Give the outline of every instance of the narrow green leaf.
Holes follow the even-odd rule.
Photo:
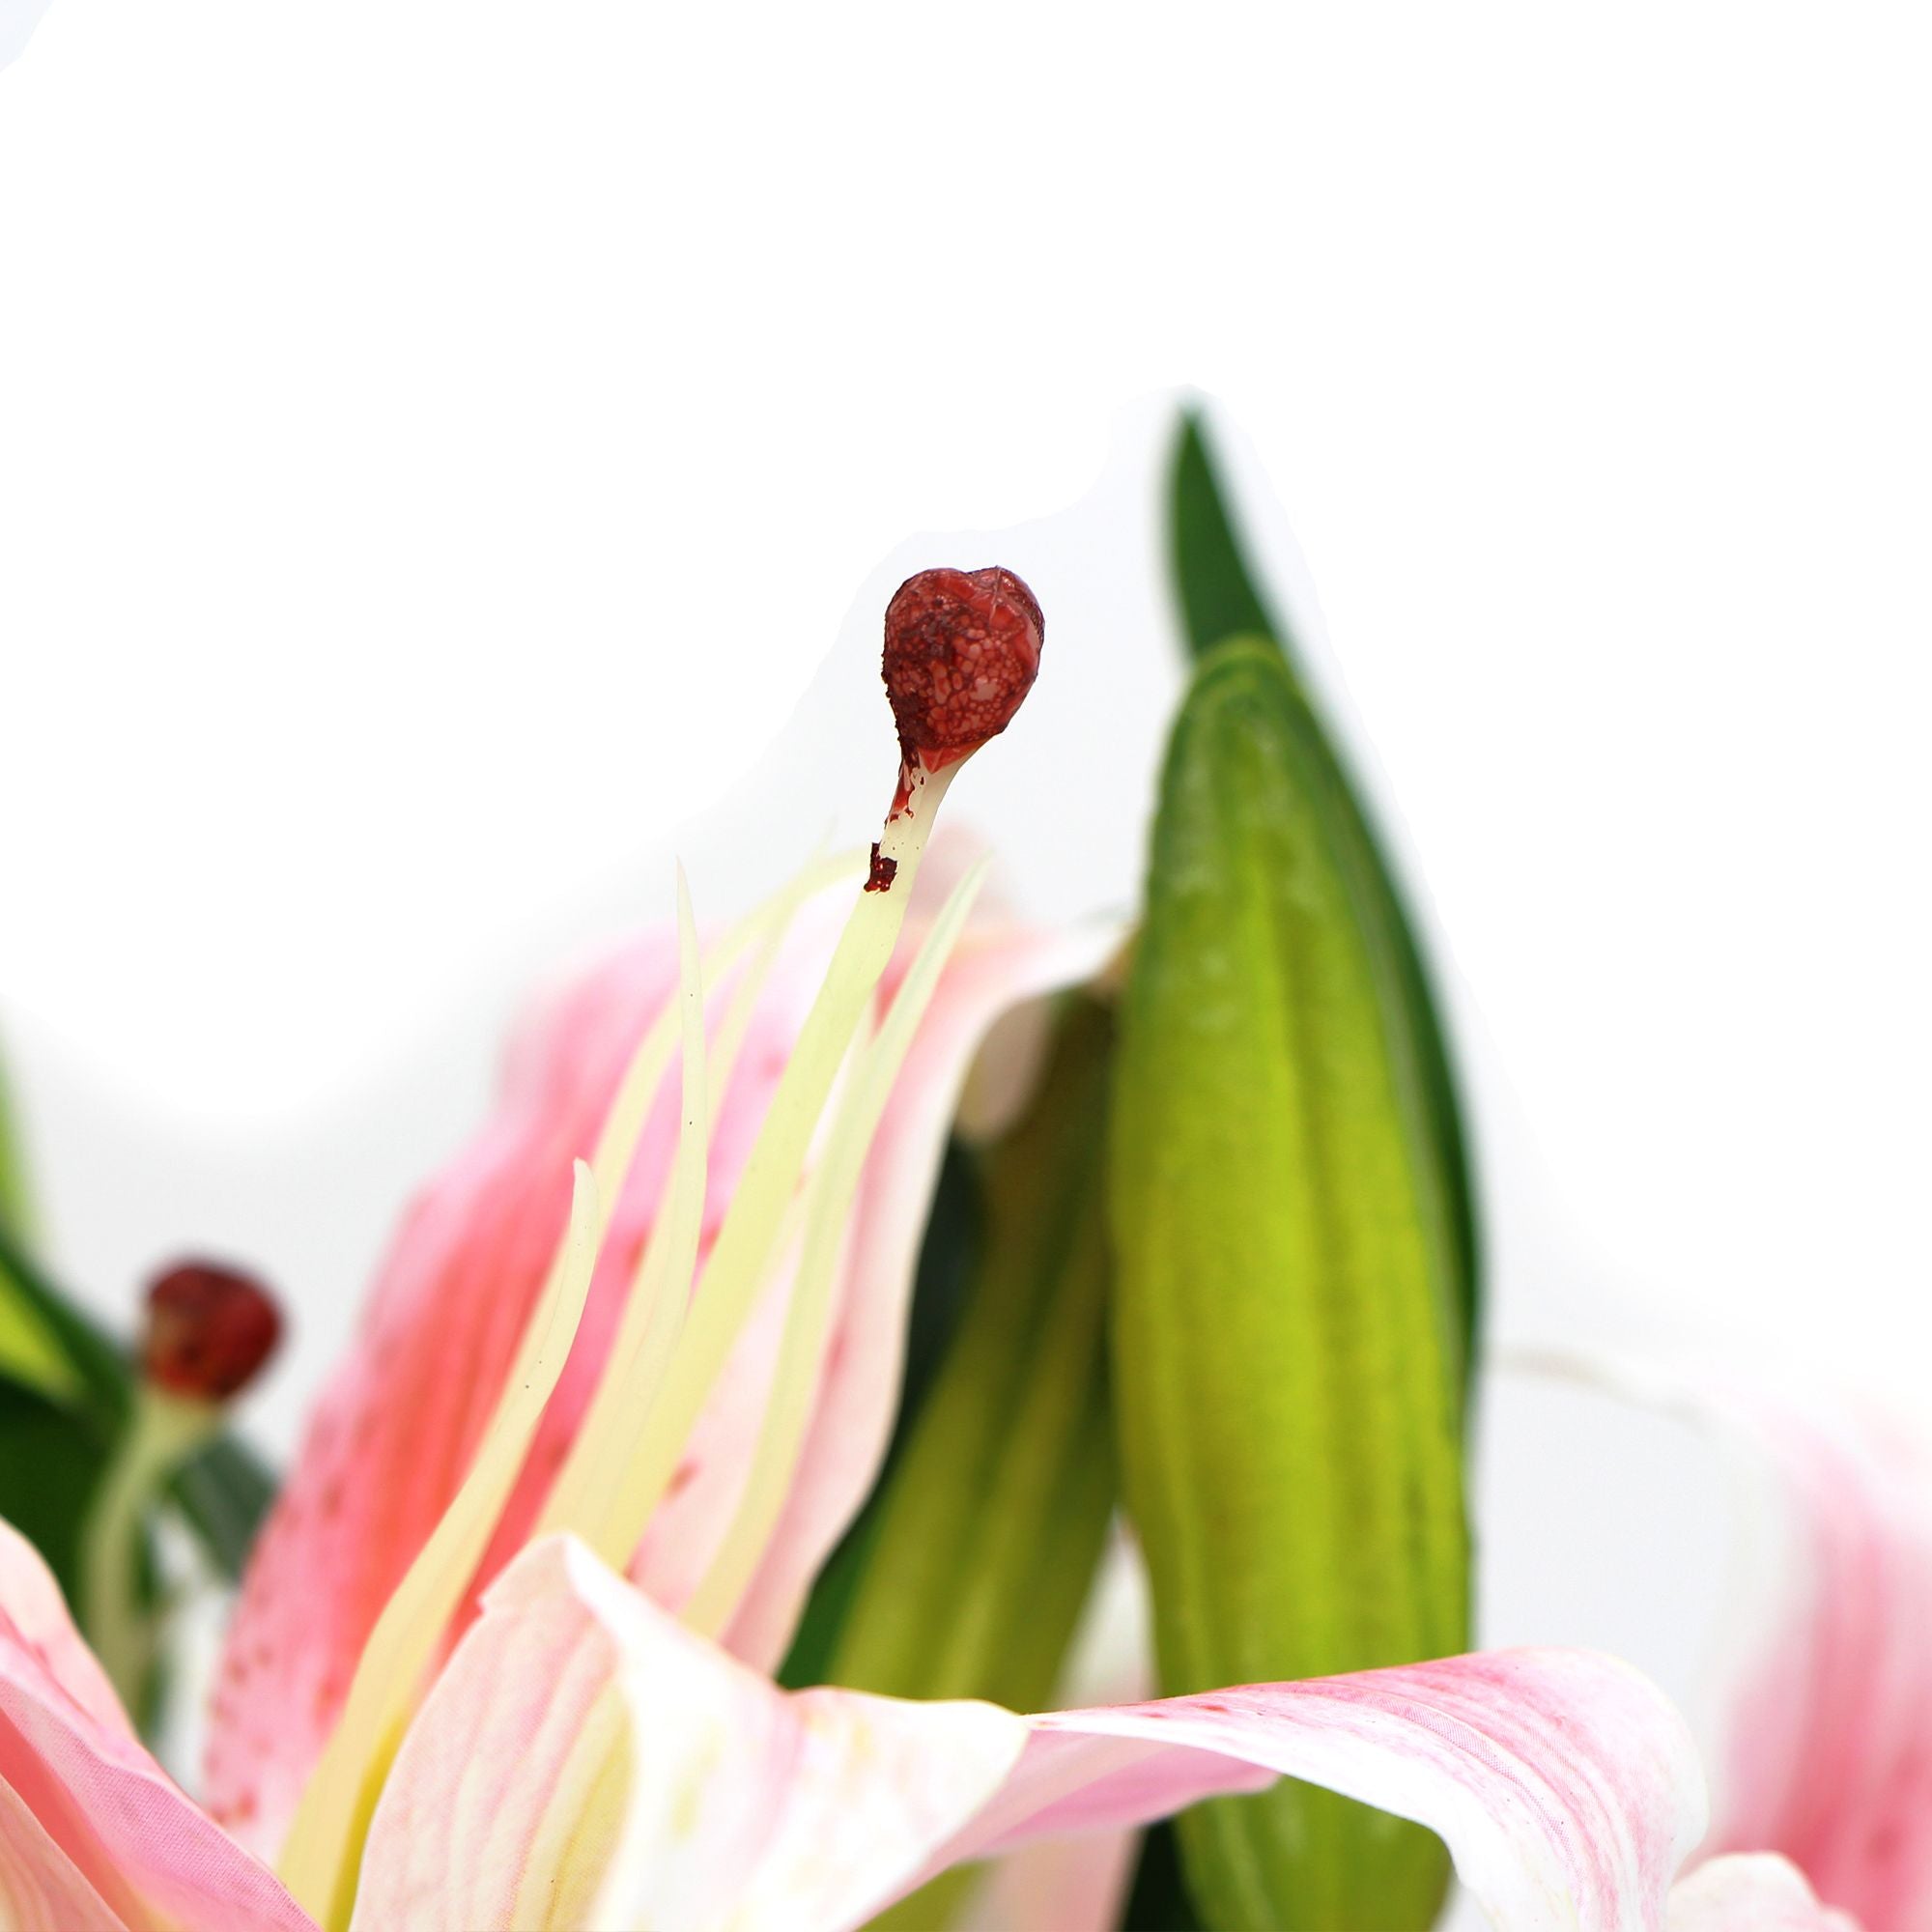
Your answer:
[[[45,1274],[12,1229],[0,1224],[0,1293],[26,1310],[59,1350],[67,1366],[67,1387],[60,1393],[92,1418],[101,1432],[110,1432],[120,1426],[130,1404],[131,1371],[122,1352],[91,1318]]]
[[[52,1570],[71,1605],[79,1604],[79,1538],[86,1512],[106,1463],[106,1440],[86,1417],[46,1396],[40,1388],[0,1377],[0,1516],[33,1543]]]
[[[0,1270],[0,1373],[59,1400],[71,1400],[79,1393],[79,1380],[59,1341],[36,1308],[14,1287],[10,1276]],[[32,1221],[30,1191],[4,1065],[0,1065],[0,1233],[23,1241],[31,1236]]]
[[[1421,1080],[1428,1130],[1441,1171],[1457,1259],[1451,1292],[1463,1311],[1465,1357],[1473,1362],[1480,1309],[1481,1246],[1469,1145],[1439,1007],[1405,895],[1362,795],[1318,718],[1319,753],[1332,768],[1332,781],[1367,853],[1368,890],[1379,896],[1401,991],[1399,1023],[1408,1028]],[[1248,565],[1202,415],[1190,410],[1181,416],[1170,472],[1171,562],[1189,649],[1197,659],[1236,636],[1266,639],[1277,646],[1312,707],[1296,640],[1288,627],[1273,615]]]
[[[1152,839],[1145,922],[1121,1015],[1109,1191],[1118,1275],[1114,1321],[1115,1412],[1127,1499],[1150,1561],[1163,1687],[1171,1692],[1346,1671],[1460,1651],[1467,1639],[1467,1557],[1461,1455],[1462,1343],[1447,1284],[1456,1264],[1388,909],[1363,832],[1315,721],[1276,649],[1239,640],[1213,650],[1200,666],[1171,740]],[[1416,1828],[1303,1786],[1200,1807],[1179,1825],[1190,1883],[1210,1923],[1394,1932],[1430,1923],[1446,1877],[1440,1845]]]
[[[0,1230],[12,1231],[17,1238],[27,1238],[31,1233],[31,1203],[24,1163],[5,1065],[0,1064]]]
[[[1188,649],[1196,660],[1231,637],[1264,637],[1286,645],[1287,634],[1268,610],[1249,570],[1221,488],[1202,415],[1191,409],[1182,412],[1171,465],[1169,491],[1170,562]]]

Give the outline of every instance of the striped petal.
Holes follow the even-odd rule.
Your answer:
[[[1780,1852],[1802,1869],[1822,1898],[1853,1912],[1869,1932],[1932,1932],[1932,1466],[1918,1449],[1881,1425],[1818,1412],[1817,1408],[1727,1395],[1705,1404],[1707,1418],[1743,1453],[1782,1509],[1784,1535],[1771,1631],[1740,1679],[1733,1698],[1717,1850]]]
[[[795,1928],[861,1922],[998,1788],[1026,1743],[1023,1721],[984,1704],[912,1706],[842,1692],[785,1693],[677,1624],[570,1539],[552,1538],[526,1551],[491,1590],[483,1617],[459,1645],[410,1732],[373,1821],[354,1924],[356,1932],[466,1932],[486,1925],[644,1924],[660,1932],[735,1925]]]
[[[675,937],[656,933],[606,960],[540,1010],[511,1045],[496,1117],[412,1206],[380,1276],[358,1335],[322,1397],[285,1488],[255,1549],[226,1639],[211,1718],[205,1780],[212,1809],[245,1841],[272,1853],[341,1707],[359,1654],[382,1609],[461,1484],[501,1388],[568,1214],[573,1159],[589,1157],[631,1051],[678,983]],[[531,1521],[595,1385],[675,1147],[675,1078],[655,1096],[627,1182],[616,1199],[579,1336],[482,1575],[497,1567]],[[704,1236],[714,1234],[810,993],[812,960],[776,975],[754,1016],[716,1126]]]
[[[270,1874],[185,1797],[139,1744],[96,1664],[71,1626],[55,1584],[36,1551],[13,1528],[0,1523],[0,1922],[83,1932],[99,1927],[168,1928],[192,1925],[199,1932],[313,1932],[312,1923]]]
[[[1676,1865],[1704,1827],[1701,1776],[1682,1719],[1644,1679],[1615,1661],[1580,1652],[1506,1652],[1346,1677],[1022,1719],[984,1704],[910,1704],[827,1689],[789,1695],[682,1628],[576,1546],[554,1539],[519,1558],[445,1670],[408,1738],[371,1833],[357,1927],[576,1922],[799,1932],[853,1926],[944,1867],[1060,1833],[1134,1826],[1214,1793],[1257,1788],[1282,1774],[1308,1778],[1424,1822],[1447,1839],[1463,1881],[1503,1932],[1658,1932]]]
[[[1749,1538],[1750,1580],[1724,1647],[1739,1660],[1728,1690],[1726,1738],[1718,1758],[1718,1819],[1708,1849],[1719,1853],[1778,1853],[1793,1862],[1826,1903],[1852,1913],[1869,1932],[1932,1932],[1932,1458],[1890,1419],[1825,1402],[1814,1389],[1683,1367],[1565,1355],[1534,1356],[1530,1364],[1690,1421],[1719,1448],[1738,1478]]]
[[[1272,1775],[1294,1776],[1423,1824],[1445,1839],[1461,1880],[1502,1932],[1634,1932],[1661,1925],[1669,1881],[1704,1827],[1703,1776],[1684,1721],[1649,1682],[1622,1662],[1591,1652],[1524,1650],[1036,1719],[1026,1757],[996,1802],[941,1856],[944,1862],[1003,1851],[1039,1834],[1146,1822],[1217,1791],[1253,1788]]]

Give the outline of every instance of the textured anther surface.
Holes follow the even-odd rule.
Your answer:
[[[1008,726],[1038,673],[1044,624],[1037,602],[1022,580],[1006,569],[990,567],[971,572],[941,568],[921,572],[902,583],[886,610],[883,673],[897,728],[904,766],[937,772],[966,756]]]

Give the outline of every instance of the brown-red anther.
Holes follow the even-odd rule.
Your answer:
[[[148,1381],[176,1394],[212,1402],[227,1402],[252,1380],[276,1349],[281,1334],[281,1317],[274,1299],[259,1282],[242,1272],[214,1264],[190,1261],[157,1274],[149,1287],[141,1366]]]
[[[1037,602],[1022,580],[1001,567],[967,572],[944,568],[925,570],[905,581],[886,610],[883,674],[896,723],[904,769],[937,772],[965,757],[1009,724],[1037,676],[1043,641],[1043,620]]]

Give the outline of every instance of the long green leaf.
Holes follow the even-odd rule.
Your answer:
[[[1176,1692],[1388,1664],[1463,1649],[1467,1634],[1467,1547],[1462,1485],[1461,1337],[1447,1285],[1456,1264],[1388,912],[1365,838],[1317,724],[1276,648],[1239,640],[1210,652],[1199,668],[1172,736],[1152,839],[1145,922],[1122,1011],[1109,1189],[1118,1273],[1114,1325],[1115,1409],[1126,1496],[1150,1561],[1163,1688]],[[1387,1932],[1429,1924],[1446,1878],[1440,1845],[1417,1828],[1301,1786],[1201,1807],[1180,1821],[1189,1880],[1211,1924]]]
[[[1473,1361],[1480,1310],[1481,1242],[1469,1145],[1439,1007],[1404,894],[1364,800],[1307,690],[1298,642],[1274,611],[1251,571],[1201,413],[1184,412],[1174,448],[1169,480],[1170,559],[1188,646],[1196,660],[1234,637],[1264,638],[1276,644],[1317,716],[1319,755],[1329,764],[1342,810],[1350,815],[1367,855],[1368,889],[1379,897],[1400,986],[1400,1023],[1408,1029],[1423,1086],[1428,1130],[1443,1179],[1458,1260],[1451,1291],[1463,1309],[1466,1356]]]
[[[1220,483],[1202,416],[1197,411],[1183,412],[1171,461],[1169,487],[1170,565],[1189,652],[1196,660],[1232,637],[1269,638],[1286,648],[1288,634],[1267,606],[1248,567]]]
[[[0,1373],[59,1401],[78,1394],[79,1382],[58,1338],[33,1304],[15,1290],[10,1277],[0,1270]],[[21,1242],[32,1237],[31,1193],[4,1065],[0,1065],[0,1233]]]

